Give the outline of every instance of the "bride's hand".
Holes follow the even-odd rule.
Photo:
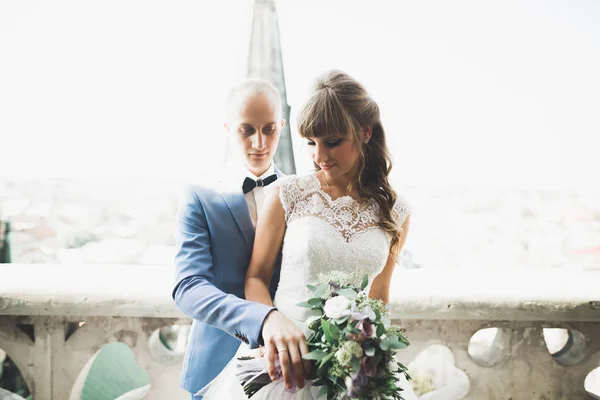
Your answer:
[[[262,335],[265,345],[265,353],[268,357],[268,372],[272,380],[276,380],[277,376],[275,366],[275,357],[278,356],[280,362],[282,374],[285,384],[288,389],[292,389],[294,377],[298,388],[303,388],[305,383],[305,377],[308,377],[310,370],[310,363],[302,358],[304,355],[309,353],[305,337],[302,331],[291,321],[283,314],[276,310],[270,313],[265,320],[262,330]],[[292,379],[292,372],[294,376]]]

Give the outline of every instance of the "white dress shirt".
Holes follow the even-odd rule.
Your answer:
[[[253,226],[256,230],[256,225],[259,217],[261,213],[262,206],[265,198],[265,187],[255,187],[253,190],[245,194],[244,195],[249,208],[249,211],[251,218]],[[242,185],[244,179],[248,177],[256,181],[259,179],[263,179],[271,175],[275,174],[275,167],[273,163],[272,163],[265,173],[264,173],[259,177],[257,177],[248,170],[244,169],[244,173],[242,177],[239,182],[240,186]]]

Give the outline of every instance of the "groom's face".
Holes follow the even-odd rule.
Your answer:
[[[279,142],[280,131],[285,122],[281,117],[281,105],[276,96],[266,93],[242,94],[230,105],[229,116],[229,122],[224,125],[235,136],[235,140],[243,155],[246,166],[254,175],[260,176],[270,167]]]

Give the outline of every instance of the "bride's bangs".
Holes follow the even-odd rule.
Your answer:
[[[298,130],[301,136],[305,138],[318,138],[335,137],[353,135],[356,128],[355,124],[352,118],[345,110],[343,106],[338,99],[328,94],[326,90],[319,90],[310,100],[301,111],[298,118]]]

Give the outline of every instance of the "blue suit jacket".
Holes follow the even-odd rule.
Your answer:
[[[183,365],[181,387],[194,394],[216,377],[233,357],[242,340],[253,348],[258,347],[264,318],[274,308],[244,300],[245,275],[249,264],[255,234],[247,204],[241,188],[242,182],[230,182],[226,180],[213,187],[191,186],[184,190],[178,214],[177,251],[175,259],[176,281],[172,296],[181,311],[194,319]],[[279,280],[280,257],[271,284],[270,290],[273,297]],[[283,175],[276,169],[277,176]]]

